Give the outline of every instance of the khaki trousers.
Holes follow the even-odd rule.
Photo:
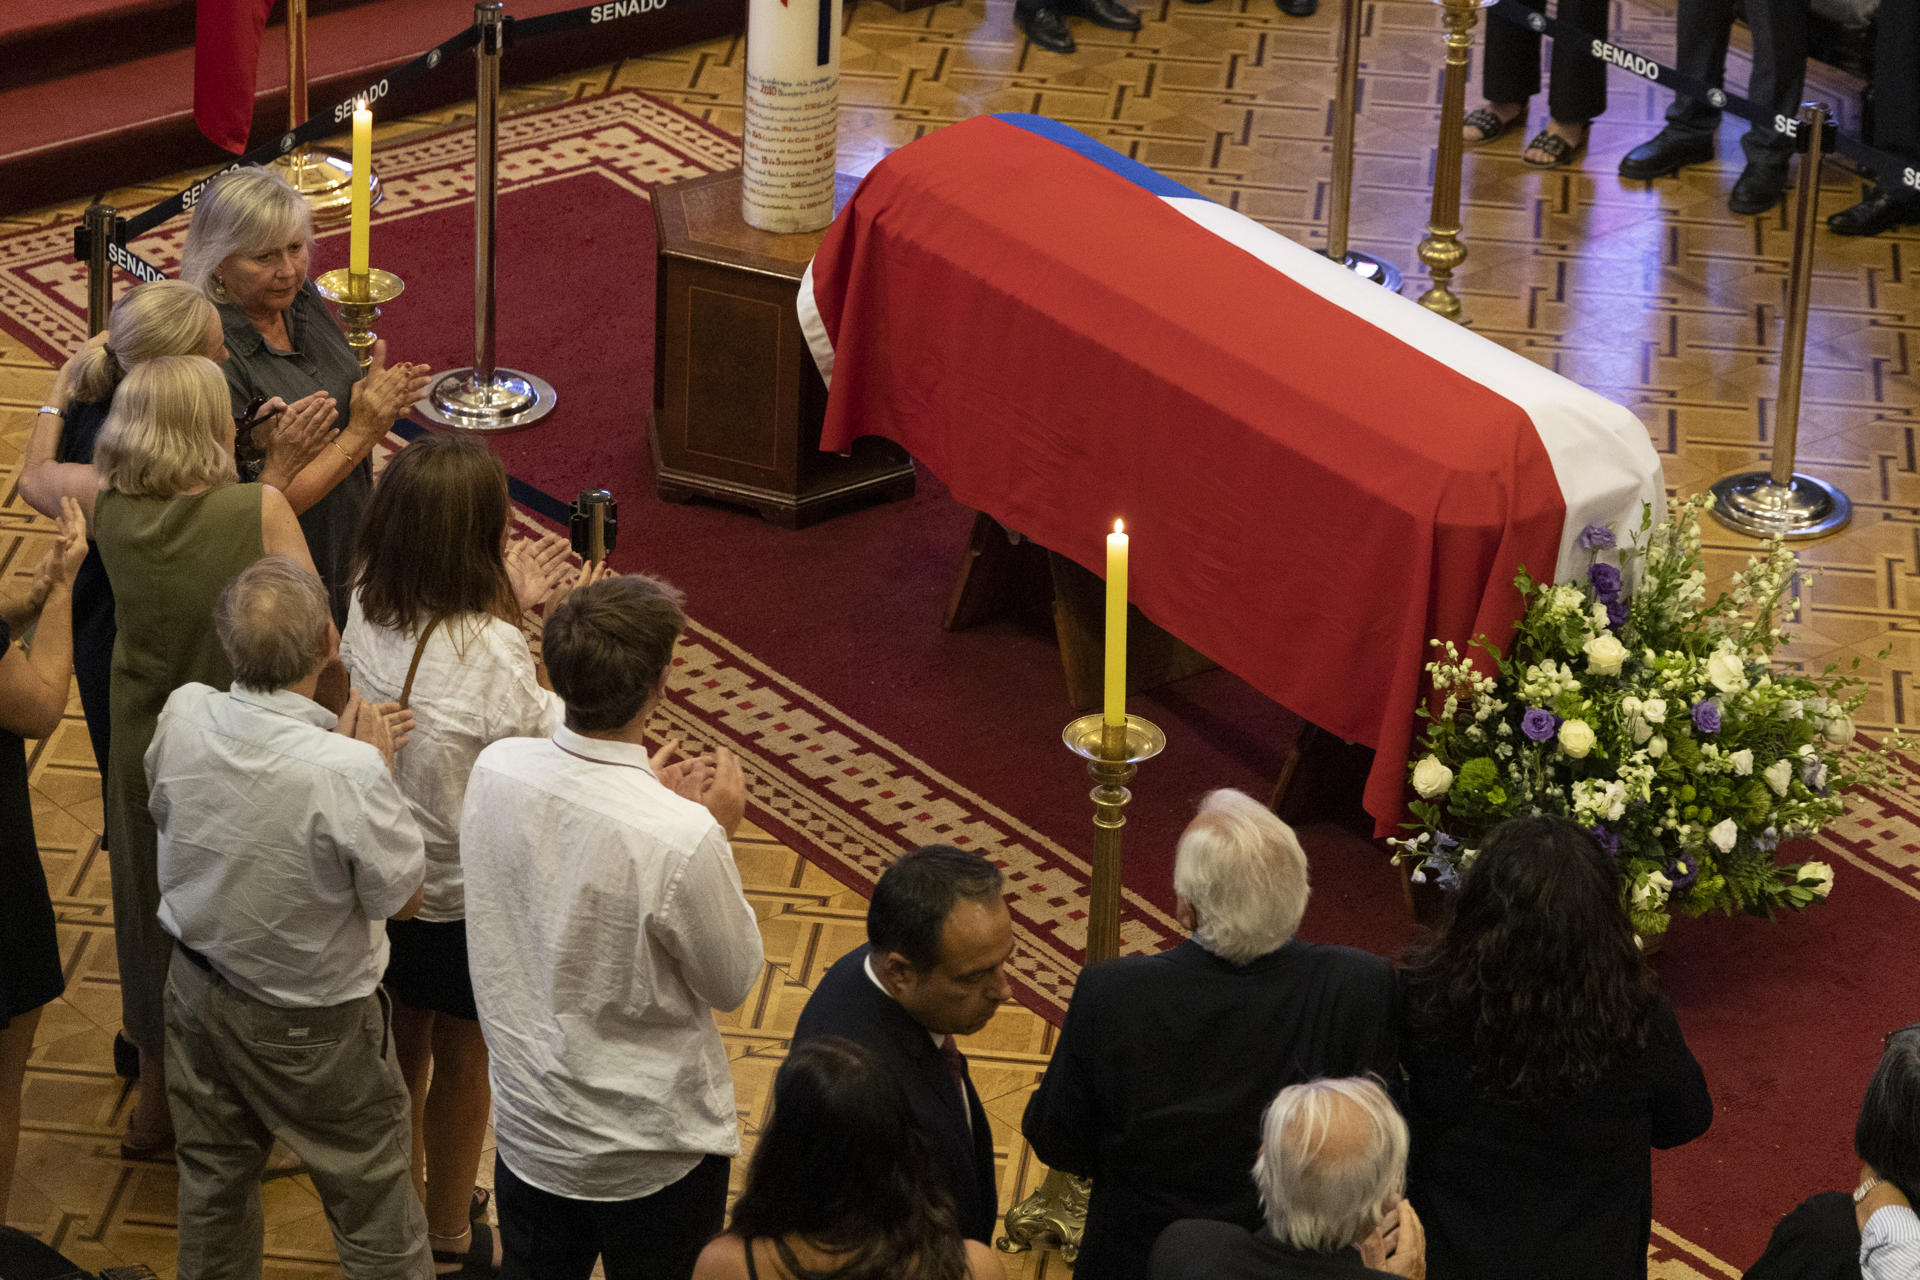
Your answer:
[[[391,1039],[383,994],[324,1008],[282,1008],[253,999],[175,951],[165,992],[166,1071],[179,1174],[179,1280],[259,1280],[265,1236],[260,1183],[275,1138],[286,1143],[303,1161],[325,1208],[344,1275],[350,1280],[431,1280],[433,1273],[424,1213],[409,1179],[410,1106]]]

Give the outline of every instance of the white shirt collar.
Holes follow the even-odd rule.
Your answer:
[[[653,771],[648,750],[643,745],[586,736],[563,725],[556,729],[551,741],[564,752],[601,763],[639,767],[651,776]]]
[[[244,688],[236,683],[229,689],[230,697],[235,701],[306,722],[327,731],[337,728],[338,719],[336,715],[309,698],[286,689],[260,691]]]

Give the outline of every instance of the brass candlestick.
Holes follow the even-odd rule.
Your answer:
[[[1472,27],[1477,23],[1477,9],[1492,0],[1439,0],[1444,6],[1446,59],[1440,132],[1428,233],[1418,246],[1418,255],[1430,271],[1434,285],[1418,299],[1421,305],[1447,318],[1459,321],[1462,310],[1460,300],[1449,287],[1451,278],[1468,254],[1459,240],[1462,173],[1464,104]]]
[[[336,305],[347,332],[347,340],[358,358],[363,375],[370,369],[371,351],[377,336],[371,326],[380,315],[380,307],[398,297],[404,290],[404,281],[394,273],[373,268],[365,274],[353,273],[344,268],[337,268],[320,275],[314,283],[321,295]]]
[[[1157,756],[1165,747],[1164,732],[1139,716],[1128,715],[1124,725],[1107,725],[1099,712],[1072,720],[1063,731],[1063,740],[1072,751],[1087,761],[1088,771],[1097,784],[1090,794],[1095,805],[1093,858],[1084,967],[1119,955],[1119,925],[1122,909],[1121,856],[1124,810],[1132,796],[1126,785],[1135,776],[1139,763]],[[1006,1233],[995,1242],[1000,1250],[1016,1254],[1036,1247],[1058,1249],[1070,1265],[1076,1260],[1083,1235],[1091,1182],[1051,1169],[1040,1187],[1005,1214]]]

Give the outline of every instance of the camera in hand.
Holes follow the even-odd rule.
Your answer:
[[[609,491],[602,489],[582,490],[572,509],[570,520],[570,537],[573,550],[589,563],[604,561],[616,545],[617,529],[617,503]]]

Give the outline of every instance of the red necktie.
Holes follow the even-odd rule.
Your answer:
[[[941,1046],[940,1051],[947,1068],[960,1092],[965,1106],[966,1092],[967,1068],[965,1055],[958,1049],[956,1038],[949,1034]]]

